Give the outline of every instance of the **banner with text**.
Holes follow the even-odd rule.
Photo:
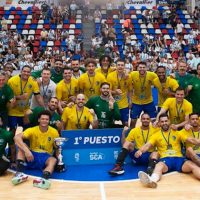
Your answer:
[[[125,6],[126,8],[130,8],[132,6],[136,8],[137,9],[139,9],[144,6],[149,9],[150,9],[154,6],[156,6],[156,0],[126,0],[125,2]]]
[[[68,138],[68,140],[63,147],[63,159],[66,165],[99,164],[108,164],[115,163],[115,161],[121,149],[121,137],[122,129],[98,129],[94,130],[88,129],[90,130],[81,130],[63,131],[62,133],[62,137]]]

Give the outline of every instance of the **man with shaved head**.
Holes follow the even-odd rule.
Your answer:
[[[64,125],[64,129],[67,130],[86,129],[88,129],[91,124],[92,128],[97,128],[98,126],[98,124],[96,114],[95,114],[93,109],[90,109],[86,107],[85,106],[86,99],[84,94],[78,94],[76,98],[76,103],[73,107],[69,108],[69,107],[64,108],[63,115],[62,113],[62,118]]]

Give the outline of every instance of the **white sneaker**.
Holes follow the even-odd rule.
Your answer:
[[[15,174],[15,175],[12,179],[12,184],[15,185],[19,184],[23,182],[27,181],[28,177],[29,176],[23,173],[19,172]]]
[[[157,183],[151,180],[150,176],[144,172],[143,171],[139,171],[138,173],[138,177],[139,177],[141,183],[145,186],[152,188],[156,188],[157,187]]]

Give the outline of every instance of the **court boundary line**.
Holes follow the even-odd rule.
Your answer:
[[[97,184],[104,183],[102,184],[111,183],[121,183],[125,182],[123,183],[130,182],[135,182],[139,180],[138,178],[136,179],[121,180],[109,181],[84,181],[72,180],[56,179],[51,179],[53,178],[49,179],[52,181],[59,182],[74,183],[84,183],[82,184],[88,183],[92,184],[97,183]],[[167,176],[179,173],[176,171],[173,172],[171,172],[163,175],[163,176]],[[28,174],[26,174],[30,177],[33,178],[37,178],[40,176],[36,176]],[[12,173],[14,173],[17,171],[10,169],[6,170],[10,172]]]

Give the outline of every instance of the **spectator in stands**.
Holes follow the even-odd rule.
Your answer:
[[[43,19],[47,19],[48,15],[48,14],[50,7],[46,2],[43,2],[43,4],[41,6],[42,15]]]
[[[100,96],[96,96],[89,98],[88,102],[86,104],[87,107],[91,109],[93,109],[97,116],[98,122],[98,128],[111,128],[115,127],[114,122],[116,120],[120,120],[121,118],[119,109],[117,104],[114,99],[111,95],[110,90],[110,84],[106,82],[103,82],[100,87],[100,92],[101,92]]]
[[[3,31],[7,31],[8,30],[8,26],[7,21],[4,16],[3,18],[2,16],[1,23],[1,30]]]
[[[43,28],[40,34],[41,38],[40,36],[40,39],[43,40],[47,41],[48,35],[48,33],[46,29],[44,28]]]
[[[72,0],[72,1],[69,7],[70,9],[70,18],[75,18],[77,9],[78,9],[78,5],[77,5],[75,0]]]
[[[198,26],[199,28],[200,22],[200,10],[198,6],[195,6],[195,8],[193,12],[193,17],[195,21],[195,22]]]
[[[112,13],[113,7],[112,0],[108,0],[108,2],[106,3],[107,17],[110,18],[112,17]]]
[[[86,107],[85,106],[86,99],[84,94],[78,94],[76,98],[76,104],[70,108],[68,107],[65,108],[62,115],[62,120],[64,125],[64,130],[71,130],[84,129],[88,129],[90,125],[91,125],[93,129],[97,128],[98,127],[98,123],[97,118],[94,111],[95,110],[89,109]]]
[[[179,37],[180,35],[181,37],[183,30],[184,26],[182,22],[179,20],[178,21],[178,22],[176,26],[176,30],[175,30]]]
[[[19,184],[27,180],[28,176],[23,173],[25,166],[25,162],[27,162],[26,169],[38,169],[43,171],[42,178],[37,178],[33,180],[33,186],[38,187],[44,189],[49,189],[51,185],[50,181],[48,180],[53,172],[57,161],[55,157],[53,157],[53,149],[55,148],[54,139],[59,137],[58,131],[55,129],[49,126],[49,122],[51,117],[50,111],[43,111],[39,113],[38,119],[39,125],[28,129],[27,128],[24,132],[22,127],[18,127],[15,137],[15,142],[18,147],[17,160],[17,171],[15,175],[12,179],[12,183],[15,185]],[[30,149],[24,141],[24,139],[29,140],[30,144]]]
[[[131,28],[131,19],[125,19],[123,23],[123,26],[125,31],[130,33],[132,29]]]

